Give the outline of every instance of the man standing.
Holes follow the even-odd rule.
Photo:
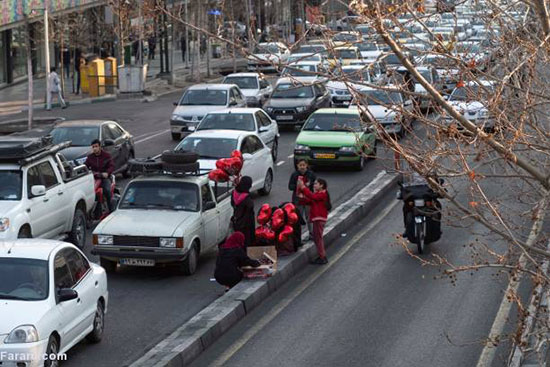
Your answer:
[[[51,102],[54,96],[57,97],[58,101],[63,109],[67,107],[62,95],[61,90],[60,84],[60,80],[55,67],[50,68],[49,81],[49,89],[48,93],[50,93],[50,98],[47,104],[47,111],[51,110]]]
[[[154,61],[155,57],[156,42],[156,38],[153,34],[148,40],[148,51],[149,49],[148,58],[149,60],[153,59]]]
[[[185,32],[181,34],[180,41],[181,50],[182,58],[182,62],[185,63],[186,59],[186,46],[187,42],[186,41]]]
[[[92,152],[87,158],[84,164],[92,171],[95,179],[101,179],[101,186],[109,207],[110,212],[114,211],[111,194],[111,181],[110,177],[114,170],[114,164],[111,155],[101,148],[101,143],[97,138],[91,142]]]

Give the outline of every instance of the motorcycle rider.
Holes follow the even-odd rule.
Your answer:
[[[115,169],[112,157],[107,151],[103,150],[99,139],[94,139],[91,144],[92,153],[88,155],[84,164],[93,172],[95,179],[101,179],[101,186],[107,201],[110,212],[114,211],[111,194],[111,185],[112,183],[110,177]]]

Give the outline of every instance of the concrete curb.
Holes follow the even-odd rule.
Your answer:
[[[129,367],[178,367],[187,365],[212,344],[226,331],[235,324],[304,267],[307,263],[317,255],[315,245],[309,240],[296,254],[281,258],[278,264],[278,270],[273,277],[263,280],[243,281],[201,311],[136,361],[132,363]],[[337,207],[329,216],[324,237],[328,246],[376,206],[380,198],[395,188],[397,181],[397,175],[392,175],[382,171],[370,183],[350,199]]]
[[[96,103],[117,101],[116,95],[106,95],[101,97],[93,98],[85,98],[80,100],[70,101],[66,101],[68,107],[76,105],[92,104]],[[45,110],[45,103],[43,104],[33,105],[33,110]],[[29,106],[23,106],[20,112],[24,112],[29,110]],[[57,108],[61,107],[59,103],[52,103],[52,108]]]

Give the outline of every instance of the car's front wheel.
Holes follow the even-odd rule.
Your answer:
[[[45,355],[44,356],[44,367],[59,367],[60,363],[57,357],[59,353],[59,341],[56,336],[52,335],[51,335],[48,342]]]
[[[271,153],[273,160],[273,162],[276,162],[278,155],[278,140],[276,137],[275,139],[272,146]]]
[[[198,247],[196,243],[193,243],[190,249],[187,257],[180,265],[180,272],[185,275],[193,275],[196,271],[198,263],[199,254]]]
[[[360,153],[360,157],[358,161],[355,165],[355,170],[358,171],[362,171],[364,168],[365,164],[365,160],[364,153]]]
[[[104,307],[101,301],[97,301],[96,311],[93,322],[93,330],[87,336],[87,340],[93,343],[97,343],[101,341],[103,335],[104,329]]]
[[[86,217],[81,209],[77,208],[75,211],[71,231],[69,237],[70,242],[76,246],[81,249],[84,248],[86,239],[86,227],[87,229]]]
[[[259,190],[259,194],[263,196],[267,196],[271,192],[273,181],[273,174],[271,170],[272,169],[269,169],[266,174],[263,187]]]

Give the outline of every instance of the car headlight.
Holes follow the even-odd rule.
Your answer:
[[[87,159],[87,157],[81,157],[83,158],[79,158],[74,160],[77,166],[80,165],[86,164],[85,163]]]
[[[309,151],[310,149],[310,147],[306,145],[298,144],[296,144],[295,149],[295,150],[300,151]]]
[[[482,118],[488,118],[489,116],[489,111],[487,110],[481,110],[479,113],[479,117]]]
[[[194,131],[196,130],[196,126],[194,125],[188,125],[187,128],[189,131]]]
[[[296,107],[296,111],[299,113],[306,111],[307,107],[303,106],[299,106],[301,107]]]
[[[176,238],[160,238],[159,245],[160,247],[169,248],[175,248],[176,246]]]
[[[354,146],[344,146],[339,149],[340,152],[353,153],[357,150],[356,149]]]
[[[31,325],[21,325],[14,329],[8,336],[3,342],[7,344],[26,343],[31,343],[38,342],[39,338],[38,333],[35,327]]]
[[[8,230],[9,229],[9,225],[10,223],[9,218],[0,218],[0,232],[3,232]]]
[[[184,121],[184,120],[183,116],[177,115],[178,114],[173,114],[171,118],[172,120],[177,121]]]
[[[98,235],[97,237],[97,241],[99,245],[113,245],[113,236],[111,235]]]

